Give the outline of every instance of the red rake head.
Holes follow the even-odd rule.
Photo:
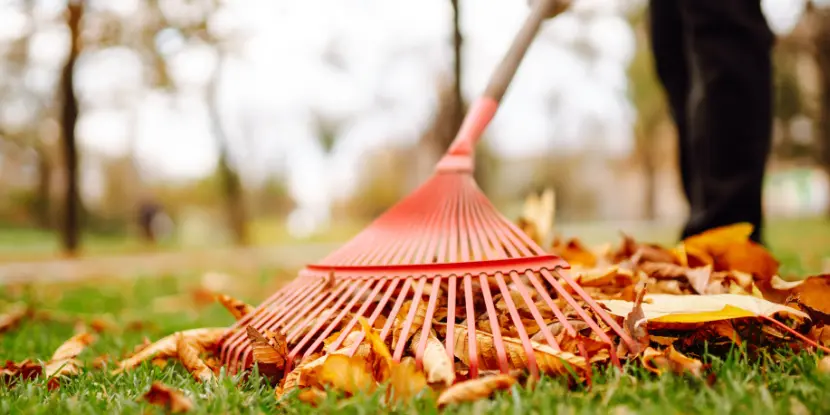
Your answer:
[[[531,336],[557,351],[561,350],[550,322],[558,322],[558,327],[577,338],[573,320],[582,321],[609,349],[614,363],[619,364],[614,351],[616,346],[608,335],[612,331],[632,349],[636,347],[631,339],[608,314],[569,277],[556,271],[569,266],[560,258],[548,254],[494,208],[469,174],[437,173],[413,193],[393,207],[344,246],[321,261],[302,270],[297,278],[265,301],[253,312],[238,322],[221,346],[221,358],[232,373],[252,365],[252,357],[245,329],[249,324],[260,331],[283,331],[289,342],[289,365],[322,349],[325,340],[329,338],[328,350],[337,350],[351,331],[360,329],[359,318],[364,316],[370,325],[382,328],[380,336],[384,341],[392,333],[392,357],[399,362],[408,343],[420,367],[430,330],[445,331],[445,350],[452,359],[461,350],[467,357],[471,377],[477,377],[480,369],[498,369],[505,373],[512,369],[504,333],[517,338],[512,344],[521,343],[531,375],[538,375]],[[494,352],[479,350],[475,335],[466,336],[468,345],[456,344],[456,338],[478,330],[492,333]],[[361,337],[350,346],[353,354],[361,341]],[[563,309],[570,309],[571,316],[567,317]],[[584,346],[580,351],[586,359]]]

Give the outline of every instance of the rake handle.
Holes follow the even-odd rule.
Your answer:
[[[473,171],[472,155],[476,144],[493,117],[529,47],[538,32],[543,21],[561,11],[561,7],[556,9],[558,0],[536,0],[531,11],[513,41],[509,49],[492,75],[483,95],[473,103],[447,153],[439,163],[437,169],[441,171]]]

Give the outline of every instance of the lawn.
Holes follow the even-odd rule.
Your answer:
[[[711,386],[700,380],[670,375],[657,377],[635,366],[626,367],[622,373],[612,369],[596,374],[592,388],[570,390],[558,379],[544,379],[531,390],[518,387],[493,399],[449,408],[451,413],[542,413],[546,414],[607,413],[623,414],[726,413],[830,413],[830,402],[825,391],[830,390],[830,376],[819,374],[816,369],[817,355],[772,354],[753,361],[737,350],[728,356],[706,358],[712,365],[715,378]],[[51,312],[53,318],[38,322],[28,321],[15,329],[0,335],[0,360],[48,359],[54,349],[73,334],[75,319],[90,322],[96,319],[115,322],[115,327],[100,332],[98,341],[80,356],[88,364],[101,354],[119,356],[141,342],[144,335],[153,340],[182,329],[231,325],[234,319],[218,304],[201,302],[191,293],[206,282],[198,275],[184,275],[138,278],[134,280],[99,280],[80,283],[0,288],[0,313],[11,301],[32,302],[38,310]],[[160,410],[138,399],[155,379],[182,389],[195,401],[195,413],[341,413],[368,414],[390,411],[379,405],[379,396],[358,396],[344,401],[332,396],[319,409],[303,404],[293,397],[278,404],[271,389],[258,375],[242,381],[235,377],[222,377],[217,385],[198,384],[181,366],[172,362],[164,368],[146,365],[124,375],[114,376],[99,370],[86,370],[79,376],[66,380],[58,390],[49,392],[42,379],[21,384],[12,389],[0,387],[0,413],[152,413]],[[825,221],[788,221],[772,223],[769,235],[773,252],[782,260],[785,274],[802,274],[820,272],[823,259],[830,256],[830,227]],[[268,269],[260,274],[237,279],[207,281],[213,286],[228,294],[255,304],[292,277],[293,271]],[[436,413],[432,396],[424,396],[407,405],[391,410],[397,413]],[[667,243],[673,236],[673,230],[664,234]]]

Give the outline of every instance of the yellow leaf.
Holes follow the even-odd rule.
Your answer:
[[[298,394],[298,400],[316,407],[320,403],[325,400],[326,394],[322,391],[316,388],[309,388],[305,389]]]
[[[365,392],[369,393],[375,390],[376,384],[370,366],[369,362],[359,356],[349,357],[345,355],[330,355],[326,357],[320,373],[320,379],[322,383],[329,385],[333,388],[347,393],[353,395],[359,392]]]
[[[413,357],[404,357],[400,363],[392,365],[390,372],[390,391],[396,400],[407,401],[411,399],[428,385],[423,372],[417,370],[416,363]]]
[[[486,398],[493,394],[495,391],[508,389],[516,382],[515,378],[509,375],[501,374],[491,376],[464,381],[456,384],[442,392],[439,397],[437,403],[439,407],[443,407],[447,405],[474,401]]]
[[[757,297],[742,295],[727,294],[700,296],[696,295],[679,295],[649,294],[642,306],[643,311],[646,319],[651,322],[696,323],[747,317],[754,317],[762,315],[769,316],[779,313],[785,313],[792,316],[806,319],[809,318],[805,313],[789,307],[773,303]],[[633,303],[620,300],[596,300],[608,308],[611,314],[623,317],[632,309]]]

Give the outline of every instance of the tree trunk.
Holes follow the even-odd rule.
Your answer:
[[[61,225],[62,237],[62,245],[65,252],[71,255],[76,254],[80,243],[79,221],[80,205],[78,178],[78,158],[75,131],[78,115],[78,103],[74,88],[74,68],[81,49],[80,40],[80,24],[84,11],[82,1],[70,0],[67,5],[67,23],[70,33],[70,50],[65,64],[62,70],[60,83],[61,87],[62,106],[61,111],[62,148],[66,172],[66,184],[64,198],[64,217]]]
[[[207,104],[213,134],[219,149],[218,172],[226,204],[228,225],[233,234],[234,242],[238,245],[244,246],[248,244],[247,223],[247,215],[245,207],[242,184],[237,171],[231,165],[227,138],[221,123],[217,100],[218,88],[223,60],[220,54],[214,74],[209,83],[207,93]]]

